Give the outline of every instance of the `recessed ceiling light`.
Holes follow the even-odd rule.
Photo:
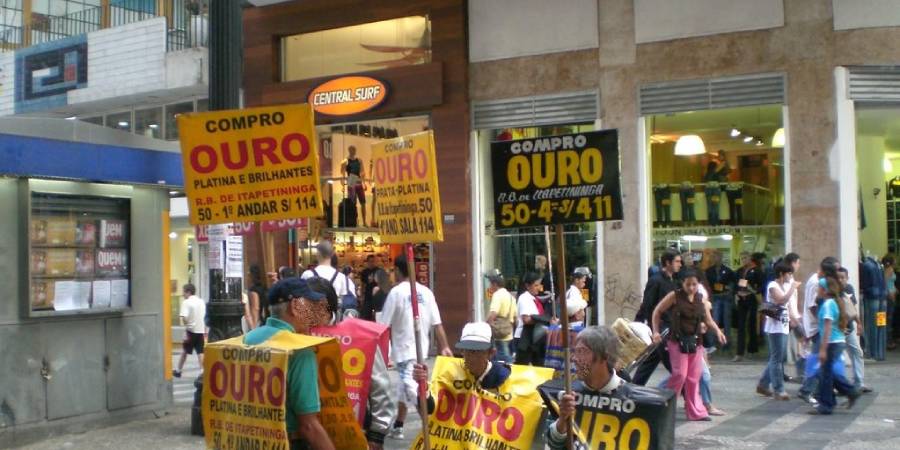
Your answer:
[[[129,122],[127,121],[119,121],[118,124],[119,127],[127,127],[129,126]]]
[[[743,139],[743,142],[748,143],[752,141],[753,139],[752,137],[748,136]]]
[[[75,120],[78,118],[75,116],[69,116],[71,117],[66,117],[65,120]]]
[[[159,128],[159,125],[155,123],[151,123],[153,124],[149,124],[148,127],[152,129],[156,129]]]
[[[756,142],[756,146],[762,146],[764,145],[762,141],[761,140],[757,140]]]
[[[730,135],[732,138],[736,138],[736,137],[740,136],[741,132],[737,129],[736,128],[732,128]]]

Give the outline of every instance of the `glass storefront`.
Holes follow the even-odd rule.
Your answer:
[[[882,107],[860,106],[856,108],[856,155],[860,198],[859,221],[860,246],[864,254],[879,259],[887,254],[896,254],[900,247],[900,107]]]
[[[479,191],[484,236],[480,250],[482,269],[486,272],[497,268],[504,274],[507,289],[513,292],[519,291],[519,281],[526,272],[548,270],[553,265],[552,286],[567,286],[567,280],[557,280],[556,238],[553,228],[536,227],[498,230],[494,223],[494,204],[492,184],[493,171],[491,165],[491,142],[549,136],[590,131],[594,130],[593,124],[577,124],[556,126],[483,130],[478,131],[478,147],[480,187]],[[576,267],[589,267],[593,274],[597,263],[596,248],[596,223],[566,224],[564,229],[566,269],[570,275]],[[482,277],[484,295],[477,296],[486,317],[490,299],[487,281]],[[552,261],[546,264],[549,248]]]
[[[760,252],[772,257],[783,255],[786,247],[785,222],[785,183],[783,111],[780,105],[761,106],[664,114],[645,117],[648,134],[649,197],[653,262],[667,247],[693,253],[695,262],[704,267],[711,251],[722,251],[723,260],[733,267],[738,266],[740,254]]]

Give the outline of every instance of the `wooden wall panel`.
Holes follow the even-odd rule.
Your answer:
[[[416,15],[427,15],[432,21],[432,63],[420,66],[363,73],[390,81],[394,103],[388,102],[368,115],[341,120],[363,120],[383,117],[387,114],[430,112],[436,142],[439,184],[443,214],[454,216],[455,223],[444,225],[445,242],[435,244],[435,284],[434,289],[451,346],[457,341],[462,327],[471,317],[473,294],[471,287],[472,268],[469,153],[468,55],[466,29],[466,4],[464,0],[299,0],[261,8],[247,8],[244,15],[244,88],[246,105],[253,106],[303,101],[316,80],[280,83],[280,38],[291,35]],[[286,237],[278,236],[276,247],[286,248]],[[259,256],[250,254],[249,261],[259,260]]]

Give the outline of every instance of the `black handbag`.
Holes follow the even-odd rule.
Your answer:
[[[786,309],[784,306],[778,305],[774,303],[769,302],[765,302],[760,306],[759,311],[768,317],[779,320],[781,320],[783,314]]]
[[[698,339],[696,335],[692,335],[688,336],[681,336],[677,337],[677,341],[679,349],[682,353],[688,354],[692,354],[696,353],[698,345]]]

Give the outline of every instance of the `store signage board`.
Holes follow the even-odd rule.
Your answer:
[[[582,133],[496,142],[491,144],[495,215],[495,227],[499,229],[548,225],[552,224],[623,220],[621,193],[618,139],[617,129]]]
[[[342,116],[358,114],[377,108],[387,99],[388,88],[385,83],[374,78],[362,76],[346,76],[327,81],[313,88],[308,96],[308,101],[315,111],[321,114],[333,116]]]
[[[381,243],[401,243],[439,241],[443,241],[442,218],[437,176],[433,131],[423,132],[378,142],[372,146],[375,185],[374,190],[377,201],[375,215],[377,219]]]
[[[178,121],[181,136],[182,158],[185,177],[185,188],[190,208],[190,223],[195,225],[253,221],[296,219],[306,217],[321,217],[323,213],[319,179],[318,151],[311,106],[304,104],[186,114],[179,116]]]

